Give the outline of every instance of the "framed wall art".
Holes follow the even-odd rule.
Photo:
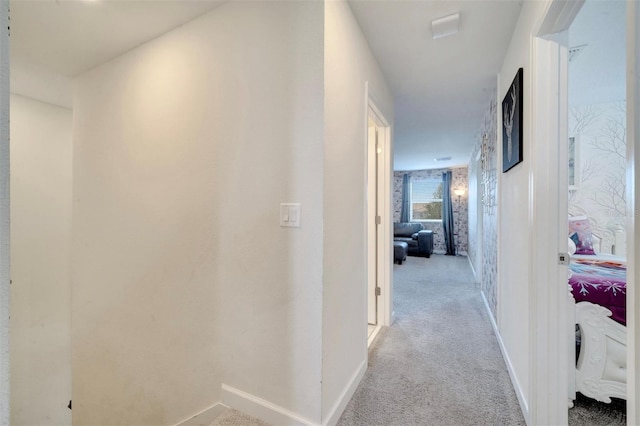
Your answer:
[[[523,161],[523,68],[520,67],[502,102],[503,152],[503,173],[509,170],[519,163]]]

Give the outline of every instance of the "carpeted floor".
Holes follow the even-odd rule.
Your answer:
[[[575,426],[584,425],[593,426],[603,426],[626,425],[626,401],[618,399],[612,399],[612,403],[608,404],[602,403],[586,397],[578,393],[577,398],[574,402],[574,407],[569,410],[569,415],[568,426]]]
[[[466,257],[434,255],[430,259],[411,257],[402,265],[394,265],[394,280],[396,321],[394,325],[381,331],[369,354],[369,367],[358,389],[338,422],[338,426],[501,425],[516,426],[525,424],[484,304],[474,280]],[[624,401],[616,401],[612,404],[602,404],[580,395],[569,413],[569,425],[625,425],[626,421]],[[269,426],[264,422],[230,409],[210,426]]]
[[[429,259],[410,256],[404,265],[394,265],[394,286],[396,321],[392,327],[384,329],[370,351],[368,369],[360,385],[339,421],[338,426],[358,426],[391,425],[398,426],[423,425],[525,425],[524,420],[496,339],[466,257],[434,255]]]
[[[269,424],[258,419],[247,415],[236,410],[229,409],[213,421],[210,426],[270,426]]]

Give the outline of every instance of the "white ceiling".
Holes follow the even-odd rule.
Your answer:
[[[467,163],[484,115],[496,85],[496,79],[520,11],[522,0],[426,0],[406,1],[350,0],[351,7],[381,66],[395,97],[396,107],[395,114],[394,153],[396,170],[450,167]],[[31,86],[38,81],[40,91],[55,89],[56,84],[46,84],[44,76],[57,76],[52,81],[62,84],[61,76],[73,77],[142,44],[215,8],[225,0],[11,0],[11,46],[12,86],[26,86],[20,78],[30,74]],[[460,30],[458,34],[435,40],[431,38],[430,21],[456,12],[460,13]],[[434,158],[452,156],[450,161],[434,162]]]
[[[509,44],[521,7],[521,1],[499,0],[449,1],[384,1],[350,0],[353,11],[379,62],[395,97],[394,170],[432,169],[467,164],[486,110],[496,87],[496,79]],[[460,33],[433,41],[430,30],[431,21],[456,12],[460,14]],[[434,158],[450,157],[450,161],[435,162]]]
[[[42,68],[49,72],[69,77],[75,76],[163,34],[213,9],[224,1],[218,0],[163,0],[159,1],[147,0],[10,0],[11,62]]]
[[[569,47],[585,46],[582,50],[569,64],[569,101],[572,106],[603,103],[624,100],[626,96],[626,2],[622,0],[610,0],[606,1],[587,0],[569,29]]]

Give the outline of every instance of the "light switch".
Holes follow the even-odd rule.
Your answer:
[[[280,226],[285,227],[300,227],[300,203],[280,203]]]

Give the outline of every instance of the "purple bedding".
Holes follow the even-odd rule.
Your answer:
[[[571,258],[569,283],[572,289],[573,296],[577,302],[586,301],[606,307],[612,312],[612,319],[626,326],[626,264],[622,261],[599,258]]]

